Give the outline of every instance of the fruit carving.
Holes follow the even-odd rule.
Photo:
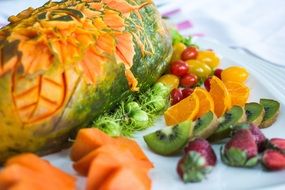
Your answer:
[[[0,163],[12,155],[26,151],[44,154],[56,151],[65,146],[71,133],[76,132],[78,128],[86,126],[90,121],[111,108],[131,91],[142,90],[154,83],[165,69],[171,57],[171,39],[154,5],[148,0],[141,1],[109,0],[96,1],[84,0],[69,0],[61,2],[49,2],[37,9],[29,9],[9,18],[11,23],[0,31],[0,131]]]

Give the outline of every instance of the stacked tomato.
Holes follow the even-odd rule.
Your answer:
[[[220,78],[221,76],[222,69],[216,69],[220,62],[220,60],[216,54],[211,50],[199,50],[199,48],[195,46],[191,46],[187,47],[182,43],[178,43],[173,46],[174,50],[170,66],[170,72],[162,76],[159,81],[164,83],[168,85],[173,89],[171,93],[171,104],[173,105],[191,94],[196,86],[199,86],[204,83],[204,81],[214,74]]]

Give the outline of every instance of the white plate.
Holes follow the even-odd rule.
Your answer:
[[[219,155],[219,149],[220,145],[215,145],[214,148],[218,158],[218,163],[206,180],[200,183],[184,184],[178,177],[176,173],[176,166],[179,156],[167,157],[160,156],[151,152],[147,147],[142,138],[142,135],[156,130],[156,129],[164,127],[164,122],[162,117],[155,126],[141,133],[136,135],[136,139],[152,162],[154,163],[155,167],[150,173],[153,184],[153,190],[196,190],[251,190],[255,189],[270,190],[285,190],[285,171],[275,172],[267,172],[263,170],[261,166],[252,169],[234,168],[226,166],[221,162]],[[278,100],[281,104],[281,112],[278,120],[272,127],[262,130],[268,138],[277,137],[281,137],[285,138],[285,114],[283,110],[285,107],[285,91],[283,86],[285,82],[281,74],[285,72],[284,68],[279,68],[266,63],[248,55],[225,47],[215,42],[203,39],[201,39],[196,42],[203,48],[211,48],[222,57],[222,63],[221,67],[226,67],[230,65],[240,65],[246,67],[251,74],[247,83],[251,90],[250,101],[259,101],[259,98],[272,98]],[[51,163],[68,172],[74,175],[77,173],[72,168],[72,164],[68,156],[68,149],[59,153],[44,157],[52,162]],[[85,179],[78,176],[78,189],[84,189]]]

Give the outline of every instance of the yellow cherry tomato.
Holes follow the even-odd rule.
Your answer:
[[[179,77],[175,76],[177,75],[170,74],[166,74],[162,76],[158,79],[158,82],[160,82],[170,87],[172,91],[174,88],[178,88],[179,84]]]
[[[181,59],[181,55],[184,50],[186,49],[186,45],[180,42],[173,45],[173,52],[171,60],[171,62],[176,61]]]
[[[199,51],[198,53],[197,60],[199,60],[205,63],[213,69],[217,67],[220,63],[220,59],[219,58],[214,52],[209,50],[204,50],[206,51]]]
[[[222,81],[226,82],[230,81],[239,82],[245,82],[247,79],[249,75],[248,71],[244,68],[239,66],[232,66],[223,70],[221,74]]]
[[[188,64],[189,69],[189,73],[192,73],[198,76],[199,77],[203,78],[207,78],[212,72],[211,66],[210,68],[206,63],[205,63],[201,61],[197,60],[189,60],[185,62]]]

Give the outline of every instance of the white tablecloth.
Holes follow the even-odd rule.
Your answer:
[[[231,47],[243,49],[256,56],[275,64],[281,65],[285,68],[285,0],[241,0],[237,1],[233,0],[177,0],[173,1],[167,0],[155,0],[162,14],[169,16],[171,20],[175,22],[184,34],[190,34],[196,36],[203,36],[216,39],[222,43]],[[0,0],[0,24],[5,24],[8,16],[16,13],[30,6],[35,7],[42,5],[46,0]]]

